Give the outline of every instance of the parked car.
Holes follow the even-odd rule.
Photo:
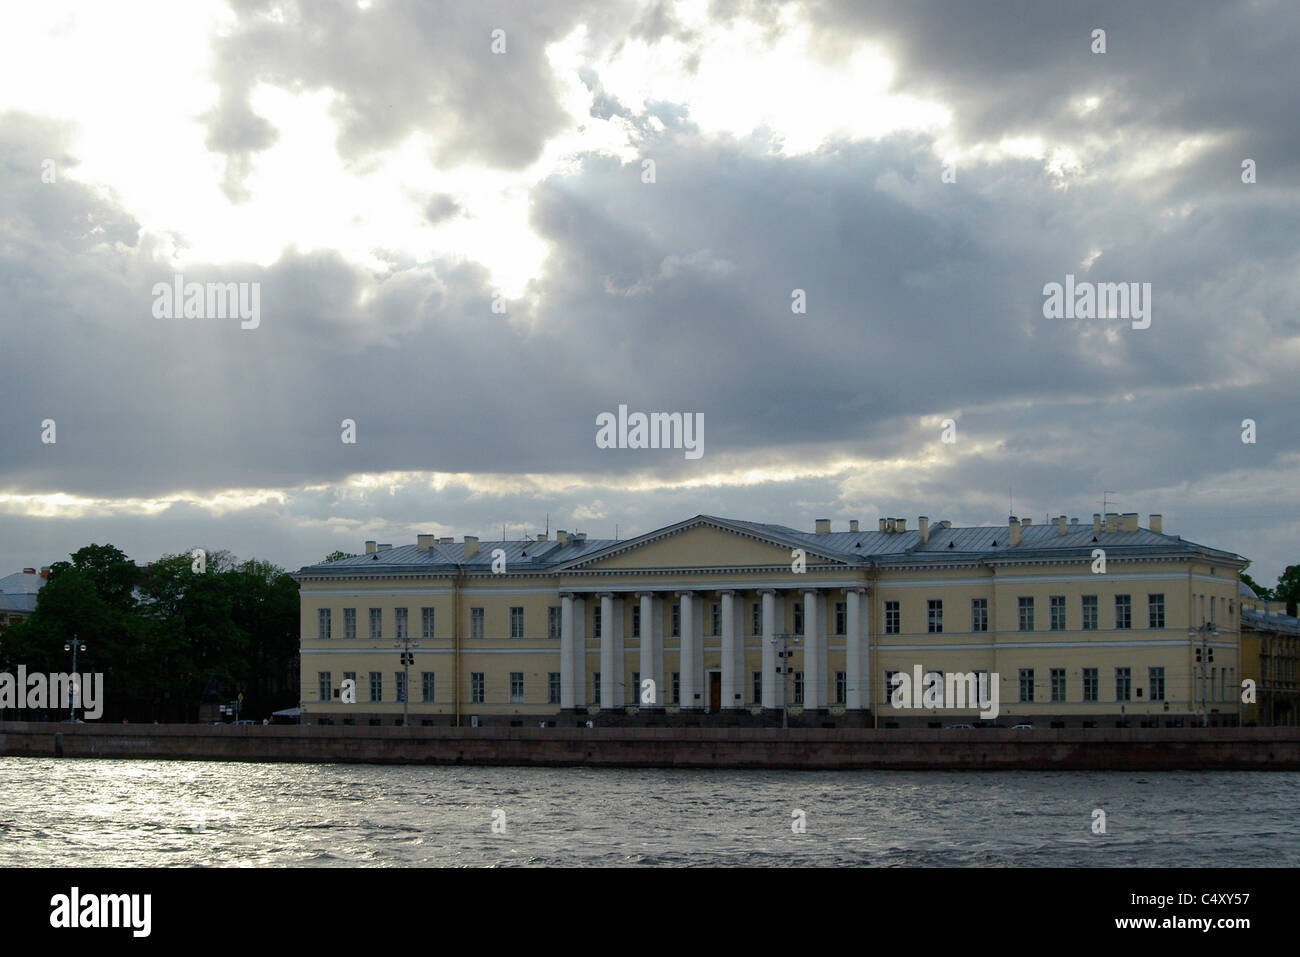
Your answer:
[[[1017,724],[1012,727],[1012,730],[1033,730],[1033,724],[1023,724]]]
[[[973,729],[973,726],[969,724],[959,723],[946,726],[950,729]]]

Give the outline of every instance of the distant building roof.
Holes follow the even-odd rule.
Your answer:
[[[0,578],[0,612],[15,612],[30,613],[35,610],[37,594],[46,580],[40,573],[20,572]]]
[[[1300,618],[1282,614],[1272,614],[1257,610],[1242,608],[1241,613],[1242,626],[1248,626],[1258,631],[1273,631],[1291,634],[1300,634]]]
[[[1243,581],[1239,581],[1239,597],[1254,600],[1258,600],[1259,597],[1255,591]]]

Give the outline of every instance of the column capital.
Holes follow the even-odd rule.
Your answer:
[[[614,593],[610,591],[597,592],[597,597],[604,599],[608,598],[611,599],[615,597]]]
[[[718,596],[728,596],[733,597],[738,593],[738,589],[724,589],[717,592]]]
[[[781,589],[773,588],[763,588],[756,590],[758,594],[763,595],[771,595],[775,596]]]
[[[639,591],[634,593],[636,597],[640,599],[649,598],[653,599],[661,593],[659,593],[652,591]]]
[[[679,598],[686,597],[693,598],[700,592],[692,590],[683,590],[681,591],[674,591],[674,596]]]
[[[824,589],[816,586],[800,586],[798,590],[802,592],[805,596],[810,595],[820,595]]]
[[[866,586],[853,586],[845,589],[846,594],[853,593],[860,595],[869,594],[869,588]]]

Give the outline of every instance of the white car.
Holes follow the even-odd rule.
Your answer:
[[[1033,726],[1030,724],[1017,724],[1012,727],[1012,730],[1033,730]]]

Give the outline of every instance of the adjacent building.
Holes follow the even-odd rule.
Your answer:
[[[1285,602],[1261,600],[1245,582],[1240,585],[1241,633],[1243,676],[1256,682],[1256,701],[1245,706],[1243,716],[1244,723],[1267,726],[1296,725],[1300,714],[1300,619],[1287,615]]]
[[[0,578],[0,631],[29,617],[35,611],[37,594],[49,576],[49,567],[42,567],[39,572],[34,568],[25,568],[20,572]]]
[[[301,568],[303,722],[346,724],[424,724],[778,724],[943,727],[951,723],[1057,726],[1131,726],[1234,725],[1242,721],[1240,572],[1248,564],[1241,556],[1164,534],[1159,514],[1142,527],[1133,513],[1094,515],[1089,523],[1061,516],[1043,525],[1015,516],[998,526],[952,527],[951,522],[884,518],[870,531],[818,519],[813,531],[703,515],[626,540],[594,540],[561,531],[553,538],[493,542],[419,535],[416,543],[397,547],[367,541],[364,556]],[[975,702],[916,697],[915,707],[897,708],[888,695],[899,673],[953,689],[953,675],[980,676],[999,704],[998,718],[983,718]]]

